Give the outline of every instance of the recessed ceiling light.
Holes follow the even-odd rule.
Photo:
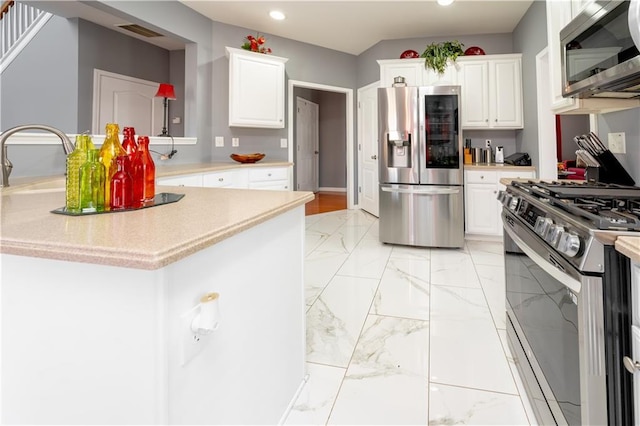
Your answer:
[[[274,10],[269,13],[270,17],[275,20],[284,20],[285,18],[285,16],[283,12],[277,11]]]
[[[437,0],[437,3],[442,6],[447,6],[453,3],[454,0]]]

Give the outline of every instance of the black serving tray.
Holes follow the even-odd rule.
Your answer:
[[[99,212],[95,211],[75,212],[66,210],[66,207],[62,207],[51,211],[51,213],[73,216],[83,216],[110,213],[116,213],[139,210],[146,208],[159,206],[176,202],[182,199],[186,194],[166,193],[160,193],[155,195],[154,199],[143,203],[140,207],[126,209],[108,210]]]

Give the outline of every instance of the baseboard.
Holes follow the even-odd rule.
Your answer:
[[[320,186],[319,191],[326,192],[342,192],[346,193],[348,189],[344,188],[325,187],[321,187]]]

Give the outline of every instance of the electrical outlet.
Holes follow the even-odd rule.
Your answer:
[[[181,359],[181,364],[183,366],[189,362],[203,350],[207,337],[199,335],[191,330],[191,325],[194,319],[200,313],[200,307],[198,305],[181,315],[180,327]]]
[[[491,141],[490,139],[486,139],[485,144],[486,147],[489,148],[491,147]]]
[[[220,136],[216,136],[215,139],[215,147],[224,147],[224,137]]]
[[[239,147],[239,138],[232,138],[232,147]]]
[[[288,144],[288,143],[287,139],[283,138],[281,138],[280,141],[280,147],[283,148],[287,148]]]
[[[172,124],[181,124],[181,117],[177,116],[172,118]]]
[[[609,149],[612,153],[625,154],[626,152],[626,140],[624,132],[618,132],[616,133],[608,133],[608,145]]]

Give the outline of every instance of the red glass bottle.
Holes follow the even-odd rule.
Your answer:
[[[149,140],[148,136],[138,136],[138,149],[132,167],[134,175],[134,202],[138,202],[142,203],[146,201],[152,201],[155,195],[155,165],[149,149]]]
[[[130,162],[132,162],[134,158],[137,151],[137,145],[135,141],[135,131],[134,127],[124,127],[123,132],[123,139],[122,146],[125,151],[126,152]]]
[[[128,157],[126,156],[118,156],[116,159],[117,170],[111,179],[110,186],[111,191],[110,204],[110,208],[113,210],[119,210],[133,207],[133,181],[127,169]]]

